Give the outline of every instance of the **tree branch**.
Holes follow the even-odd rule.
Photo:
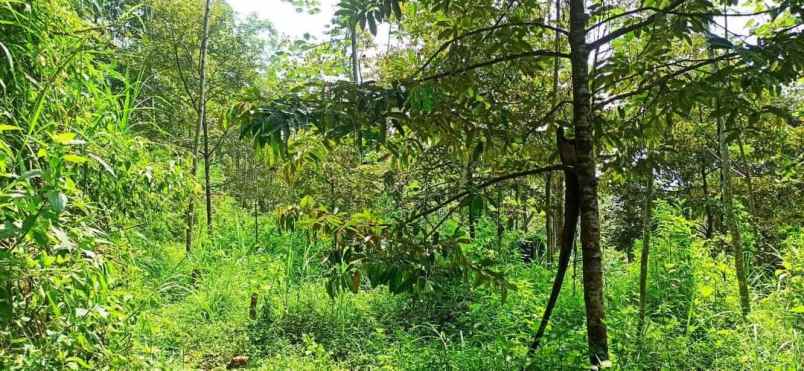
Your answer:
[[[553,57],[570,58],[569,54],[561,53],[545,50],[535,50],[527,52],[500,57],[487,61],[475,64],[456,70],[444,72],[433,75],[416,80],[412,82],[422,82],[436,80],[452,75],[456,75],[476,69],[492,65],[497,63],[515,60],[517,59],[529,57]]]
[[[568,35],[568,31],[540,22],[512,22],[514,23],[496,24],[493,26],[485,27],[470,31],[455,37],[441,45],[437,51],[432,55],[428,59],[412,76],[417,76],[427,68],[439,54],[446,50],[451,45],[468,37],[483,33],[509,27],[517,27],[536,26],[544,28]]]
[[[701,67],[726,59],[733,57],[737,54],[731,53],[710,59],[691,65],[669,74],[661,77],[648,84],[642,84],[636,89],[632,91],[614,96],[607,99],[594,105],[594,108],[597,109],[618,100],[633,96],[649,90],[658,85],[666,82],[674,78],[695,70]]]
[[[778,8],[774,8],[748,13],[737,13],[715,12],[684,12],[671,10],[661,9],[654,7],[643,7],[621,13],[602,20],[590,27],[586,29],[587,32],[592,30],[619,18],[647,11],[651,11],[659,13],[669,14],[690,17],[751,17],[770,13],[774,11],[778,11]]]
[[[560,165],[552,165],[550,166],[522,171],[508,174],[489,179],[474,186],[475,188],[480,189],[508,180],[530,175],[534,175],[550,171],[554,171],[567,169],[567,167]],[[406,219],[403,223],[405,225],[409,224],[417,219],[428,215],[455,201],[459,200],[470,194],[469,189],[456,194],[449,198],[441,202],[437,205],[431,208],[418,213]]]
[[[564,100],[559,102],[546,114],[540,118],[537,122],[542,123],[552,118],[564,105],[573,103],[569,100]],[[532,125],[530,129],[525,136],[526,139],[531,136],[536,129],[538,127]]]
[[[608,34],[589,44],[589,49],[595,49],[624,35],[637,30],[650,24],[656,21],[660,16],[669,12],[683,4],[687,0],[674,0],[667,8],[659,10],[644,20],[628,26],[624,26]]]
[[[177,71],[176,71],[189,100],[191,101],[191,105],[198,115],[199,112],[198,105],[191,91],[188,83],[184,75],[179,55],[178,48],[176,39],[173,37],[172,44],[175,58],[175,62]]]

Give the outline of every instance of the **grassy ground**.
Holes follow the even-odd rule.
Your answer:
[[[249,356],[248,368],[266,370],[379,369],[398,370],[502,370],[519,368],[525,363],[526,347],[541,315],[551,283],[552,270],[539,265],[528,266],[511,260],[501,265],[517,288],[504,301],[499,293],[483,288],[472,288],[457,280],[445,290],[420,296],[391,294],[384,287],[331,298],[326,294],[318,247],[300,236],[278,234],[265,219],[255,240],[253,220],[232,205],[224,205],[215,236],[187,256],[182,243],[152,241],[141,235],[129,238],[129,262],[116,271],[119,292],[134,296],[131,339],[133,366],[140,368],[187,369],[222,369],[236,356]],[[736,322],[737,304],[729,288],[705,297],[698,291],[731,282],[709,282],[697,269],[670,271],[668,280],[656,280],[656,293],[676,289],[690,300],[670,296],[656,299],[653,319],[641,341],[636,330],[636,268],[614,252],[607,253],[607,284],[608,320],[614,364],[623,369],[673,369],[702,368],[727,369],[795,369],[801,365],[802,339],[787,317],[773,307],[780,298],[770,295],[758,304],[749,324]],[[535,369],[582,369],[586,363],[584,314],[581,287],[571,270]],[[708,257],[665,254],[657,248],[657,274],[667,275],[667,264],[677,264],[673,259],[697,259],[719,265]],[[258,296],[256,319],[250,319],[251,294]]]

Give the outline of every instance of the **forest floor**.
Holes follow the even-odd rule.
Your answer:
[[[512,261],[500,265],[515,288],[505,297],[491,288],[473,288],[459,280],[443,285],[446,289],[419,296],[391,294],[385,287],[328,297],[320,253],[323,249],[300,235],[280,234],[265,218],[255,241],[253,218],[235,206],[227,205],[219,213],[215,237],[186,255],[182,241],[156,242],[139,233],[126,237],[131,251],[129,264],[122,264],[116,273],[120,292],[133,296],[134,310],[131,344],[138,367],[172,369],[221,369],[241,363],[246,368],[268,370],[381,369],[406,370],[501,370],[522,368],[534,328],[538,325],[552,280],[552,268]],[[774,330],[764,323],[753,336],[737,336],[742,328],[731,323],[709,329],[694,328],[685,333],[669,330],[680,326],[678,318],[666,319],[646,334],[641,346],[636,335],[636,303],[632,301],[637,285],[636,270],[614,251],[606,258],[608,315],[612,351],[620,369],[705,365],[725,370],[736,361],[744,365],[759,364],[778,369],[787,369],[801,358],[802,338],[795,331],[776,334],[773,339],[756,338]],[[571,268],[534,369],[581,369],[587,363],[583,303],[580,279]],[[251,313],[252,294],[257,298],[256,313]],[[684,352],[669,351],[673,346],[683,347]],[[771,351],[775,346],[782,356]]]

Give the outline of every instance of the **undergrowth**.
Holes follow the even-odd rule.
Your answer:
[[[267,216],[260,218],[259,234],[255,240],[254,220],[231,200],[219,202],[220,217],[213,240],[204,239],[188,256],[182,244],[159,238],[128,238],[133,268],[117,272],[122,283],[118,290],[132,294],[136,319],[131,332],[131,362],[138,368],[224,368],[234,356],[249,356],[249,368],[270,370],[371,369],[429,370],[433,369],[486,370],[516,369],[523,365],[534,328],[538,325],[552,280],[552,268],[508,259],[499,263],[515,288],[505,299],[495,289],[474,288],[458,279],[427,295],[391,294],[385,286],[328,297],[321,263],[327,246],[309,243],[304,235],[278,233]],[[802,362],[801,316],[792,305],[802,298],[795,277],[786,277],[770,295],[756,299],[756,309],[745,322],[740,321],[733,274],[726,256],[711,256],[707,246],[693,236],[689,225],[672,206],[663,203],[657,212],[658,226],[651,266],[649,320],[641,337],[637,328],[638,266],[616,251],[606,251],[608,321],[616,367],[626,369],[796,369]],[[575,369],[586,361],[584,311],[580,277],[571,268],[536,364],[538,369]],[[251,295],[257,294],[256,318],[250,318]],[[517,252],[499,245],[498,253],[513,257]]]

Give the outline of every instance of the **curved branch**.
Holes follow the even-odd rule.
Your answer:
[[[496,24],[492,26],[481,28],[467,32],[461,35],[457,36],[441,45],[437,51],[432,55],[428,59],[413,75],[414,77],[418,75],[428,67],[438,55],[447,49],[451,45],[466,38],[482,33],[510,27],[531,26],[535,26],[544,28],[568,35],[569,31],[540,22],[510,22],[503,24]]]
[[[589,49],[595,49],[624,35],[651,24],[657,20],[659,16],[665,14],[682,5],[686,0],[674,0],[667,8],[661,9],[644,20],[628,26],[624,26],[604,36],[589,44]]]
[[[750,17],[772,13],[772,12],[780,10],[778,7],[747,13],[707,12],[684,12],[665,9],[661,9],[654,7],[643,7],[621,13],[602,20],[590,27],[586,29],[587,32],[591,30],[602,26],[610,22],[619,18],[646,11],[651,11],[659,13],[690,17]]]
[[[554,105],[551,110],[539,119],[538,122],[543,123],[551,119],[564,105],[570,104],[573,102],[569,100],[563,100]],[[539,126],[531,126],[530,130],[529,130],[525,136],[525,138],[529,138],[538,127]]]
[[[508,180],[526,176],[539,174],[550,171],[564,170],[568,168],[568,167],[561,165],[553,165],[529,170],[512,173],[492,178],[475,185],[475,188],[480,189]],[[470,194],[470,191],[466,190],[456,194],[433,207],[418,213],[406,219],[402,224],[404,225],[409,224],[418,219],[433,213],[434,212],[455,201],[459,200]]]
[[[728,54],[725,54],[715,58],[705,60],[701,62],[691,65],[669,74],[661,77],[648,84],[641,83],[639,87],[632,91],[614,96],[595,104],[593,108],[597,109],[613,102],[619,100],[633,96],[649,90],[658,85],[666,82],[676,77],[680,76],[697,69],[716,62],[736,56],[736,53],[732,53]]]
[[[553,57],[570,58],[569,54],[545,50],[534,50],[528,52],[520,53],[496,58],[491,60],[470,65],[456,70],[444,72],[433,75],[416,80],[412,82],[423,82],[433,80],[437,80],[452,75],[460,74],[466,72],[476,69],[492,65],[497,63],[509,61],[527,57]]]

